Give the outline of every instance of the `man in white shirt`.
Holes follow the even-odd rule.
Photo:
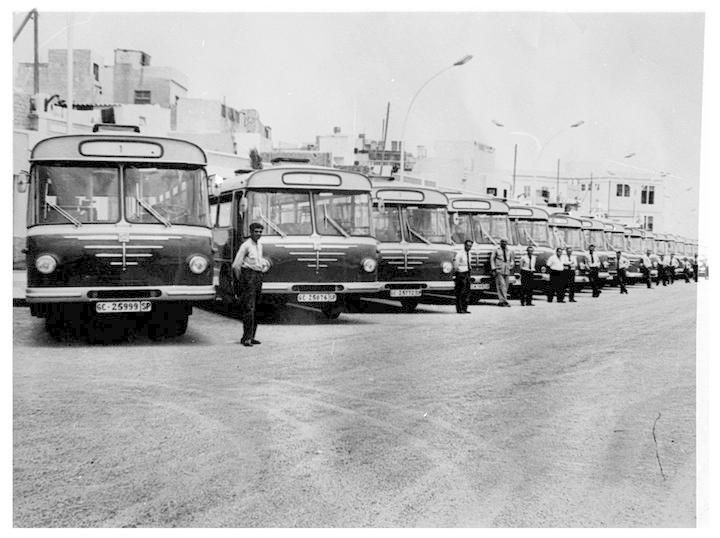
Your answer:
[[[565,264],[565,284],[567,288],[568,298],[569,302],[577,302],[574,298],[575,290],[575,282],[576,270],[578,266],[577,258],[574,254],[573,256],[571,247],[567,247],[565,252],[567,260]]]
[[[592,290],[592,297],[598,297],[601,292],[600,286],[599,271],[602,265],[599,256],[595,251],[595,244],[590,244],[588,250],[589,250],[588,269],[588,278],[590,282]]]
[[[660,278],[661,278],[663,286],[665,286],[669,283],[670,275],[670,260],[671,258],[669,254],[664,254],[661,258],[659,263],[658,272]]]
[[[509,279],[510,273],[514,265],[514,259],[513,254],[507,245],[507,240],[503,238],[500,241],[500,245],[493,253],[490,259],[491,269],[496,281],[496,288],[499,300],[498,306],[506,307],[510,307],[507,297],[507,291],[509,283]]]
[[[646,281],[647,288],[652,288],[651,273],[652,266],[651,251],[647,250],[646,254],[642,256],[641,261],[641,265],[640,269],[643,274]]]
[[[464,243],[464,250],[456,253],[453,263],[455,271],[455,286],[456,308],[457,313],[470,313],[467,309],[471,287],[471,256],[470,252],[473,244],[473,240],[466,240]]]
[[[627,275],[627,270],[630,266],[630,262],[628,258],[623,255],[621,251],[616,251],[617,261],[617,278],[620,289],[620,294],[628,294],[626,285]]]
[[[679,261],[675,254],[671,252],[669,261],[667,266],[666,266],[670,284],[674,284],[676,274],[676,270],[679,266]]]
[[[550,285],[547,296],[548,303],[552,301],[554,295],[559,303],[564,303],[565,275],[565,265],[570,263],[566,254],[564,254],[561,248],[557,248],[555,254],[549,257],[546,264],[550,272]]]
[[[239,283],[240,304],[242,309],[243,333],[241,344],[248,347],[262,343],[255,338],[257,326],[255,314],[261,295],[263,278],[263,274],[269,270],[270,264],[268,260],[263,257],[262,245],[260,241],[264,227],[258,223],[251,223],[250,228],[250,236],[240,247],[233,262],[232,267],[235,276]]]
[[[527,246],[527,253],[521,257],[520,262],[521,293],[520,300],[521,306],[533,306],[533,280],[536,267],[536,256],[533,254],[534,250],[533,246]]]

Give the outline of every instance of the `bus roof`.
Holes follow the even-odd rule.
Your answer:
[[[420,187],[412,187],[401,185],[384,184],[381,186],[373,186],[373,197],[380,199],[387,203],[406,203],[416,205],[425,205],[442,206],[446,207],[448,203],[448,199],[442,192],[432,189]]]
[[[545,209],[535,206],[513,205],[509,205],[509,218],[513,219],[532,220],[536,220],[549,221],[549,214]]]
[[[625,234],[630,236],[633,237],[639,237],[644,238],[644,230],[640,228],[628,227],[626,227],[625,232]]]
[[[549,218],[549,223],[550,225],[568,228],[581,228],[582,224],[580,220],[574,217],[572,217],[566,214],[552,214]]]
[[[312,190],[361,191],[371,192],[371,182],[365,175],[355,172],[329,168],[288,166],[283,166],[257,170],[225,180],[220,187],[221,192],[235,191],[242,188],[255,189]]]
[[[207,161],[205,152],[197,145],[189,141],[177,139],[136,135],[118,131],[117,134],[107,134],[66,135],[44,139],[36,144],[31,153],[30,162],[56,161],[117,162],[178,163],[205,166]]]
[[[449,202],[448,209],[451,211],[477,213],[485,213],[508,214],[509,210],[508,204],[499,199],[477,195],[447,194]]]
[[[605,226],[601,221],[588,217],[580,217],[579,219],[583,228],[583,229],[596,230],[605,231]]]

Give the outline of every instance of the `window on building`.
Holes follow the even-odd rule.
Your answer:
[[[647,204],[651,205],[654,204],[654,186],[643,186],[641,193],[641,204]]]
[[[617,184],[616,186],[617,188],[616,193],[616,197],[622,197],[623,189],[623,185],[621,184]]]
[[[597,183],[596,186],[596,190],[600,190],[600,183]]]
[[[630,186],[626,184],[625,186],[624,184],[624,197],[630,197]]]
[[[645,215],[647,216],[643,216],[643,228],[649,231],[653,231],[653,220],[654,220],[653,216],[651,216]]]
[[[95,63],[93,63],[92,67],[94,80],[99,82],[99,65]]]
[[[631,190],[629,185],[625,184],[617,184],[617,188],[616,195],[618,197],[630,197],[630,194]]]
[[[226,105],[222,104],[221,107],[221,116],[226,119],[227,111]]]
[[[135,90],[134,95],[134,104],[151,104],[151,90]]]
[[[497,188],[496,188],[491,187],[486,189],[486,193],[489,195],[493,196],[497,196]]]
[[[503,198],[505,198],[506,200],[507,196],[507,189],[503,189]]]
[[[585,191],[586,190],[586,186],[583,182],[581,185],[581,191]]]

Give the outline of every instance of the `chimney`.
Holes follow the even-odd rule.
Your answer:
[[[333,134],[336,135],[341,133],[341,128],[339,126],[335,126],[333,129]]]

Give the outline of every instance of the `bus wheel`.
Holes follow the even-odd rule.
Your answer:
[[[45,321],[46,329],[48,333],[54,340],[62,342],[67,341],[69,337],[70,329],[68,325],[63,318],[49,314]]]
[[[153,340],[157,341],[165,338],[169,338],[181,336],[185,334],[188,326],[188,314],[176,314],[165,317],[159,316],[151,320],[148,326],[148,336]]]
[[[411,313],[415,311],[419,303],[418,299],[405,299],[401,300],[402,311],[406,313]]]
[[[329,305],[324,305],[320,308],[327,319],[337,319],[340,315],[343,309],[342,305],[331,304],[327,304]]]

